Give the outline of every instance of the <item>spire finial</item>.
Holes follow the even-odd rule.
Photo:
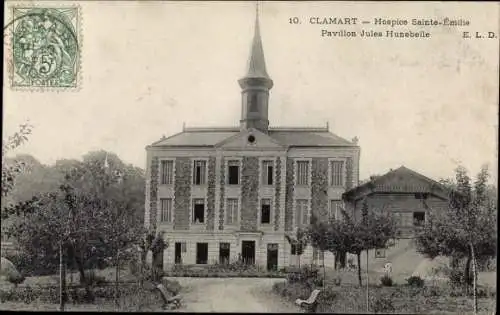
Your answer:
[[[256,0],[255,11],[255,22],[254,35],[251,47],[250,56],[246,77],[255,78],[257,77],[269,79],[266,68],[262,43],[260,32],[259,11],[259,4]]]

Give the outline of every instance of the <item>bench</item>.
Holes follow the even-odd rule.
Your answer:
[[[170,306],[171,305],[175,307],[173,308],[177,308],[180,307],[181,301],[181,297],[180,295],[176,295],[172,297],[167,297],[167,292],[163,284],[159,283],[156,287],[159,291],[163,300],[164,303],[163,308],[166,308]]]
[[[303,308],[308,312],[314,313],[316,312],[317,304],[317,298],[321,290],[317,289],[316,289],[311,292],[311,294],[307,300],[297,299],[294,303]]]

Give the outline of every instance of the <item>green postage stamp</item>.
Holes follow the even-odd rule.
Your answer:
[[[79,75],[81,58],[80,53],[80,10],[79,6],[44,7],[40,6],[32,7],[25,7],[17,6],[12,8],[10,81],[12,88],[43,88],[70,89],[79,87],[80,81]]]

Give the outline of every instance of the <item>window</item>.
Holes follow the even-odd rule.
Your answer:
[[[413,225],[416,226],[423,226],[425,222],[425,212],[413,212]]]
[[[172,221],[172,199],[170,198],[166,199],[160,199],[160,221],[163,222],[171,223]]]
[[[298,161],[297,164],[297,185],[308,185],[309,183],[309,161]]]
[[[273,161],[263,161],[262,164],[262,184],[265,185],[273,185]]]
[[[427,195],[429,194],[425,193],[415,193],[415,199],[418,199],[423,200],[427,199]]]
[[[411,227],[413,224],[413,214],[410,212],[400,212],[399,214],[400,220],[399,218],[400,226],[407,227]]]
[[[398,227],[403,225],[403,222],[402,213],[398,212],[393,212],[394,220],[396,224],[397,227],[398,225]]]
[[[231,198],[226,200],[226,223],[229,224],[233,224],[237,222],[238,222],[238,199],[233,199]]]
[[[200,161],[194,161],[193,176],[193,184],[196,185],[204,185],[206,182],[206,161],[202,160],[198,160]]]
[[[375,258],[385,258],[386,256],[386,250],[383,248],[378,248],[380,249],[375,249]]]
[[[193,204],[193,223],[204,223],[204,216],[205,208],[204,199],[194,199]]]
[[[295,222],[296,226],[300,226],[307,225],[309,224],[308,219],[308,200],[296,200],[296,213]]]
[[[291,255],[297,255],[297,246],[295,244],[291,244]]]
[[[160,183],[169,185],[173,184],[173,161],[171,160],[162,160],[161,162],[160,177]]]
[[[256,93],[252,93],[248,95],[248,100],[250,104],[249,105],[249,111],[252,112],[258,112],[258,97]]]
[[[228,264],[230,259],[230,243],[220,243],[219,256],[219,263],[224,264]]]
[[[339,220],[341,217],[341,213],[342,201],[340,200],[330,200],[329,213],[329,219],[335,220]]]
[[[262,199],[261,202],[261,223],[264,224],[270,224],[271,222],[271,200],[269,199]]]
[[[239,161],[228,161],[228,184],[231,185],[238,185],[239,183]]]
[[[331,161],[330,164],[330,169],[331,167],[330,174],[330,185],[333,186],[343,186],[344,184],[344,162],[342,161]]]

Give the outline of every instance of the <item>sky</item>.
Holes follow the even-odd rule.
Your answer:
[[[474,176],[485,162],[489,165],[496,184],[498,129],[498,39],[462,39],[462,31],[499,32],[499,6],[495,3],[451,3],[275,2],[260,2],[260,26],[268,73],[275,83],[270,95],[269,118],[271,126],[324,126],[329,123],[330,131],[349,140],[356,136],[361,149],[360,180],[404,165],[433,179],[453,177],[456,166],[462,163]],[[145,146],[161,138],[181,131],[184,122],[188,127],[211,126],[238,126],[241,113],[240,89],[236,81],[244,75],[253,34],[255,4],[251,2],[119,2],[77,2],[81,10],[81,85],[75,91],[18,91],[10,88],[8,75],[4,73],[3,136],[14,133],[18,125],[28,120],[34,127],[28,142],[12,153],[30,153],[43,163],[50,164],[61,158],[79,158],[88,151],[103,149],[116,153],[124,161],[142,167],[146,165]],[[308,23],[310,17],[356,17],[367,20],[377,18],[462,18],[471,21],[468,27],[426,27],[433,35],[428,39],[350,38],[321,37],[321,30],[396,30],[389,27],[317,25]],[[290,17],[299,17],[301,24],[290,24]]]

